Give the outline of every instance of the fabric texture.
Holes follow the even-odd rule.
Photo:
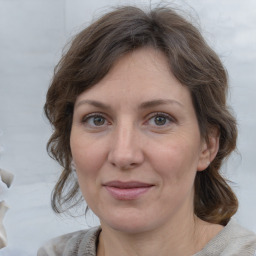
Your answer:
[[[242,227],[233,220],[231,220],[219,233],[216,237],[215,237],[199,252],[192,256],[256,256],[256,235],[250,231]],[[64,235],[53,239],[40,248],[38,252],[37,256],[96,256],[96,254],[98,239],[101,229],[100,227],[95,227],[90,229],[86,230],[79,231]]]

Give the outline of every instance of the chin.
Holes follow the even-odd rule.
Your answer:
[[[158,225],[156,223],[154,226],[154,222],[153,219],[141,214],[139,216],[134,214],[128,215],[129,214],[124,214],[118,213],[120,214],[115,214],[110,218],[105,219],[101,221],[102,226],[107,226],[112,229],[121,232],[129,234],[136,234],[146,232],[155,228],[153,227]]]
[[[146,232],[152,229],[146,225],[142,225],[141,223],[138,225],[136,225],[136,223],[129,222],[131,223],[125,223],[127,224],[121,223],[113,223],[113,225],[107,225],[111,228],[116,231],[127,234],[137,234]]]

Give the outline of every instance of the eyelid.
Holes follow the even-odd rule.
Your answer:
[[[172,121],[175,122],[176,120],[173,116],[167,113],[163,112],[152,112],[154,113],[150,113],[147,118],[147,120],[148,120],[156,116],[163,116]]]
[[[87,127],[93,129],[99,129],[105,127],[110,124],[111,124],[107,115],[103,113],[99,112],[95,112],[87,114],[82,117],[81,123]],[[90,125],[89,123],[89,119],[94,117],[101,117],[106,120],[104,121],[107,122],[103,125],[98,126]]]
[[[105,116],[106,115],[100,112],[95,112],[87,114],[82,117],[82,122],[86,122],[86,120],[87,120],[91,117],[99,116],[104,118],[107,119]]]
[[[171,115],[167,113],[163,112],[162,112],[156,111],[158,112],[153,112],[147,115],[145,123],[147,123],[153,118],[157,116],[162,116],[164,117],[171,122],[177,122],[177,120]],[[81,121],[82,123],[86,123],[89,118],[97,116],[101,117],[105,119],[107,123],[112,123],[108,120],[110,119],[105,113],[99,112],[94,112],[87,114],[83,116]]]
[[[148,124],[152,118],[155,118],[157,116],[162,116],[166,118],[170,123],[168,123],[162,126],[154,125],[152,126],[159,128],[157,129],[161,129],[165,128],[173,123],[176,123],[177,122],[175,118],[171,115],[167,113],[163,112],[152,112],[154,113],[150,113],[147,117],[145,124]]]

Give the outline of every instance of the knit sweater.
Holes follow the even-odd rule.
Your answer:
[[[231,220],[208,244],[199,252],[192,256],[256,256],[256,235],[253,233],[242,227],[233,220]],[[101,231],[101,227],[96,227],[86,230],[78,231],[55,238],[50,241],[39,249],[37,256],[96,256],[96,253],[98,238]]]

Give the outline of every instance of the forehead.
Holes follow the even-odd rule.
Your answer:
[[[123,56],[116,61],[112,68],[106,76],[102,79],[102,83],[109,81],[121,80],[125,81],[126,80],[130,82],[136,83],[136,81],[143,81],[147,82],[149,87],[151,85],[150,81],[156,84],[156,80],[158,80],[160,85],[161,80],[168,79],[168,76],[174,78],[167,60],[166,56],[159,50],[154,49],[150,47],[137,49]]]
[[[138,101],[147,101],[153,98],[173,98],[180,101],[192,101],[188,89],[177,80],[172,73],[166,57],[162,52],[151,48],[141,48],[127,54],[119,59],[105,77],[92,87],[81,94],[76,101],[78,101],[82,98],[95,99],[103,101],[120,98],[124,104],[131,100]]]

